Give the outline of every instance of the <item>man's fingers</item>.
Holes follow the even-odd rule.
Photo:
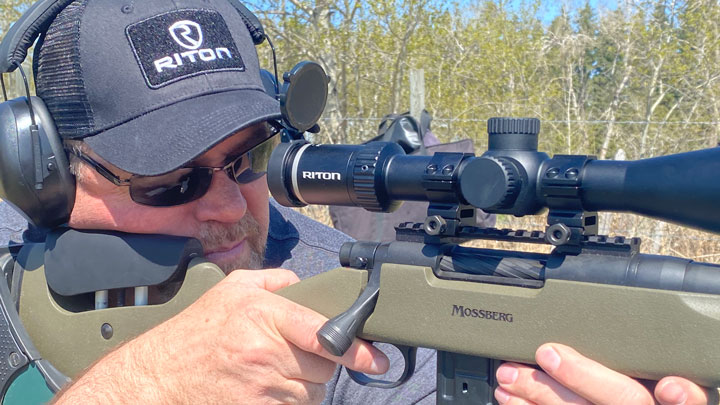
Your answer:
[[[566,404],[591,405],[586,399],[574,393],[570,390],[559,383],[543,372],[528,366],[514,363],[505,363],[498,368],[496,375],[499,386],[502,391],[496,393],[496,399],[501,400],[498,396],[502,396],[503,393],[507,394],[512,398],[521,398],[536,404]],[[508,399],[505,403],[515,403],[517,401]]]
[[[538,349],[535,356],[538,364],[552,377],[566,387],[593,403],[599,405],[620,405],[624,404],[641,405],[654,405],[654,400],[648,391],[639,383],[631,378],[627,377],[581,355],[572,348],[558,344],[545,344]],[[596,384],[601,380],[603,384]]]
[[[257,320],[265,319],[261,324],[274,330],[267,335],[278,335],[304,351],[321,357],[359,372],[375,374],[383,374],[389,367],[389,361],[383,353],[371,345],[356,338],[347,353],[341,357],[333,356],[321,346],[316,336],[317,332],[327,320],[324,316],[284,298],[277,295],[266,296],[261,292],[255,300],[262,310],[252,311],[246,308],[246,313],[252,312],[266,315],[256,316]],[[273,291],[292,284],[298,281],[297,276],[292,272],[280,269],[268,270],[237,270],[230,273],[222,283],[232,283],[244,287],[254,287],[269,291]],[[287,372],[292,374],[292,369]]]
[[[320,356],[353,370],[364,373],[379,374],[386,372],[389,367],[389,361],[385,354],[370,344],[359,339],[355,338],[349,350],[341,357],[334,356],[321,346],[316,336],[317,332],[328,319],[309,309],[285,300],[288,306],[275,311],[275,326],[283,337],[303,350]]]
[[[655,396],[659,403],[663,405],[701,405],[710,404],[709,396],[717,397],[717,395],[707,395],[710,394],[717,394],[717,392],[709,392],[697,385],[685,379],[678,377],[667,377],[659,381],[655,389]],[[714,404],[718,404],[716,398]]]
[[[288,286],[298,282],[299,278],[294,272],[282,269],[268,269],[264,270],[236,270],[231,272],[226,279],[227,282],[239,283],[248,286],[257,287],[272,292]]]
[[[500,387],[497,387],[494,393],[495,398],[500,405],[536,405],[531,402],[521,398],[514,396]]]
[[[389,360],[385,354],[379,349],[375,347],[370,343],[359,338],[355,338],[351,346],[342,358],[341,364],[352,370],[365,373],[376,374],[383,374],[389,370]],[[331,359],[337,359],[339,358],[328,353]]]
[[[332,361],[301,349],[293,344],[290,344],[290,354],[293,360],[287,364],[283,365],[283,375],[288,378],[296,379],[300,378],[311,383],[324,384],[332,378],[336,369],[336,364]]]

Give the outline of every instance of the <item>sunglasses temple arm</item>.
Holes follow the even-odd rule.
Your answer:
[[[129,185],[129,180],[125,180],[121,179],[111,172],[106,168],[100,164],[89,157],[82,153],[73,153],[78,157],[91,166],[101,175],[116,186],[124,186]]]

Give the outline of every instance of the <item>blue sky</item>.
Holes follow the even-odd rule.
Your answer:
[[[539,16],[542,21],[549,24],[556,16],[560,14],[561,8],[565,5],[567,9],[574,10],[583,7],[587,0],[571,0],[551,1],[543,0],[542,5],[539,11]],[[612,10],[618,7],[618,0],[589,0],[590,6],[599,13],[605,10]],[[534,3],[532,0],[494,0],[497,2],[503,2],[508,9],[518,9],[523,8],[523,4]],[[478,3],[472,0],[458,0],[458,4],[471,6]]]
[[[569,0],[570,1],[548,2],[542,6],[547,10],[541,10],[542,16],[542,21],[549,22],[560,13],[561,8],[564,4],[568,6],[569,9],[575,9],[583,7],[585,4],[585,0],[578,1],[578,0],[573,1]],[[598,11],[605,10],[611,10],[617,8],[617,0],[591,0],[589,2],[592,8]]]
[[[583,7],[587,0],[561,0],[557,1],[549,0],[490,0],[496,3],[503,3],[505,7],[511,10],[525,9],[524,5],[532,4],[537,1],[543,3],[537,15],[545,24],[549,24],[560,12],[564,4],[568,10],[576,10]],[[618,0],[589,0],[591,7],[599,14],[606,10],[615,10],[618,6]],[[452,0],[445,3],[447,7],[452,7],[452,4],[457,4],[461,7],[467,7],[471,9],[480,2],[477,0]],[[251,10],[258,10],[261,6],[263,2],[260,0],[244,0]]]

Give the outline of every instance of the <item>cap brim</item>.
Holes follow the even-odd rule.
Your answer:
[[[237,131],[257,123],[281,118],[279,102],[262,91],[256,90],[234,90],[225,92],[201,96],[179,102],[143,115],[93,136],[88,137],[83,140],[101,157],[118,168],[134,174],[143,175],[157,175],[166,173],[179,168],[202,154]]]

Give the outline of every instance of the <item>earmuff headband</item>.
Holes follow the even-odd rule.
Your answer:
[[[237,10],[248,29],[252,38],[253,42],[256,46],[261,44],[265,40],[266,36],[263,26],[257,17],[238,0],[228,0],[229,3]]]
[[[33,44],[39,35],[46,30],[54,19],[66,6],[70,4],[73,0],[41,0],[34,4],[24,13],[22,17],[11,26],[7,34],[0,45],[0,72],[7,73],[14,71],[26,58],[28,50]]]

